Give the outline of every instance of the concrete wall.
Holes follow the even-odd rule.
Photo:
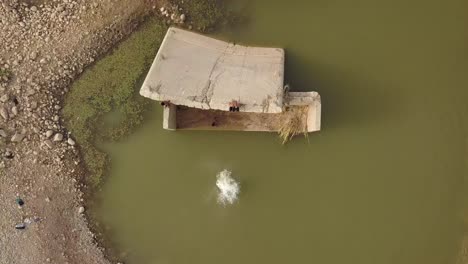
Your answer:
[[[309,106],[308,112],[307,123],[307,128],[308,132],[320,131],[321,127],[321,100],[320,95],[316,92],[289,92],[286,96],[285,104],[292,106],[296,105],[303,106]]]
[[[169,107],[164,107],[163,114],[163,128],[167,130],[176,130],[177,126],[177,117],[176,113],[177,113],[176,105],[171,104]]]

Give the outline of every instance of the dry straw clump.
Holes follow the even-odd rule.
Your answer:
[[[306,123],[307,118],[308,106],[293,106],[295,107],[290,107],[284,112],[285,118],[282,123],[278,132],[283,144],[287,143],[290,140],[297,135],[302,134],[306,137],[308,136],[307,129],[307,121]]]

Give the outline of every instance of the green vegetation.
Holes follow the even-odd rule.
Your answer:
[[[190,21],[194,27],[194,28],[204,32],[208,32],[213,30],[216,28],[227,24],[233,22],[233,20],[237,19],[236,15],[227,8],[229,0],[176,0],[177,5],[181,7],[186,13],[187,17]]]
[[[137,94],[139,86],[151,63],[164,36],[166,29],[155,17],[143,24],[140,29],[123,42],[110,54],[85,71],[81,77],[73,85],[65,100],[65,105],[63,111],[67,127],[72,133],[81,148],[81,152],[90,175],[87,179],[87,183],[93,186],[97,186],[105,172],[106,165],[108,161],[106,154],[98,149],[94,145],[97,140],[108,139],[116,140],[126,135],[137,125],[142,121],[142,114],[148,101]],[[111,112],[118,112],[120,116],[119,124],[108,129],[101,126],[104,115]]]

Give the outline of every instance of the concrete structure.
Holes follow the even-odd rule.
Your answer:
[[[308,106],[307,121],[307,131],[310,132],[320,131],[321,127],[321,100],[320,95],[316,92],[288,92],[286,96],[287,100],[286,100],[285,104],[289,106]]]
[[[187,31],[170,27],[140,91],[143,96],[159,101],[170,101],[174,104],[204,109],[228,110],[230,101],[235,100],[241,102],[241,111],[247,112],[270,113],[278,113],[282,111],[284,67],[284,50],[277,48],[255,48],[236,45],[225,42]]]
[[[170,106],[164,108],[163,128],[168,130],[183,129],[205,129],[228,130],[257,131],[277,131],[293,117],[293,113],[299,113],[301,119],[308,132],[319,131],[321,119],[321,103],[319,94],[315,92],[286,92],[284,86],[284,70],[285,54],[283,49],[277,48],[267,48],[247,47],[233,44],[218,40],[188,31],[172,27],[168,31],[140,91],[140,95],[159,101],[170,101]],[[240,102],[240,112],[228,112],[230,103],[234,101]]]
[[[277,132],[281,123],[287,116],[287,111],[276,114],[260,113],[247,115],[249,113],[233,113],[225,112],[225,115],[231,115],[233,120],[226,125],[220,124],[216,128],[210,127],[210,123],[215,119],[221,120],[222,118],[219,112],[209,111],[205,111],[205,118],[201,118],[197,115],[195,110],[178,118],[177,113],[182,111],[173,104],[169,107],[165,107],[163,114],[163,128],[169,130],[183,129],[200,130],[223,130]],[[285,100],[285,106],[289,108],[300,107],[307,107],[307,112],[303,122],[307,132],[313,132],[320,131],[321,127],[321,102],[320,95],[316,92],[287,92]],[[177,127],[178,121],[181,123],[181,119],[194,119],[195,123],[189,127],[185,126],[181,127]],[[239,118],[243,122],[238,122]],[[237,124],[232,124],[237,122]]]

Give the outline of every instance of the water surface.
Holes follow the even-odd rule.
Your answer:
[[[111,172],[100,196],[98,212],[103,223],[109,227],[112,239],[127,257],[127,263],[151,264],[156,263],[244,263],[279,263],[439,264],[454,263],[461,239],[464,180],[467,173],[467,163],[468,73],[468,2],[463,0],[402,1],[340,0],[286,1],[256,0],[239,2],[249,23],[221,32],[222,37],[244,44],[285,47],[287,54],[287,80],[294,90],[320,92],[322,96],[322,132],[309,135],[309,139],[299,138],[283,147],[275,134],[223,132],[170,132],[162,130],[162,111],[156,103],[143,126],[126,141],[105,146],[112,158]],[[236,204],[224,207],[217,203],[215,182],[217,173],[227,168],[241,184],[241,194]]]

